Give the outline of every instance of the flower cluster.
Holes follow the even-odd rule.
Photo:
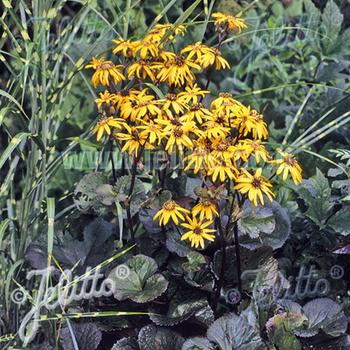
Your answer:
[[[270,201],[274,197],[271,181],[263,175],[267,167],[277,166],[276,175],[282,174],[285,181],[289,174],[297,185],[301,180],[301,170],[293,155],[281,152],[282,159],[273,160],[267,148],[268,129],[262,115],[251,107],[244,105],[227,92],[221,92],[217,98],[210,98],[210,91],[202,87],[198,78],[207,70],[218,70],[231,68],[229,62],[222,56],[220,49],[227,35],[235,31],[240,31],[247,27],[243,19],[218,13],[213,14],[219,39],[217,46],[209,47],[200,41],[184,47],[178,51],[172,50],[174,41],[185,34],[186,29],[183,25],[175,27],[169,24],[157,24],[142,40],[134,41],[119,38],[114,40],[115,46],[113,51],[119,64],[103,58],[95,58],[85,67],[95,69],[91,80],[94,86],[104,86],[106,90],[100,93],[96,103],[101,116],[94,130],[98,141],[106,135],[120,146],[121,150],[138,159],[144,150],[161,151],[180,154],[184,163],[184,171],[199,176],[203,181],[203,187],[207,189],[206,195],[200,196],[191,210],[182,207],[173,200],[166,201],[153,219],[159,219],[160,225],[181,224],[187,230],[181,239],[190,240],[191,246],[205,248],[205,240],[214,241],[214,222],[219,216],[219,199],[209,194],[215,193],[215,189],[226,187],[230,191],[236,191],[243,198],[247,198],[255,205],[264,204],[266,196]]]

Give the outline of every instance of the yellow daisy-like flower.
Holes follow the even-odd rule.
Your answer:
[[[171,93],[166,94],[166,98],[162,107],[162,109],[171,119],[173,116],[171,109],[176,113],[174,114],[180,114],[185,113],[183,112],[189,108],[188,104],[184,101],[184,100],[179,94]]]
[[[187,112],[183,117],[182,115],[181,120],[192,121],[194,120],[201,124],[203,123],[203,119],[207,119],[211,116],[211,112],[207,109],[206,109],[202,103],[196,103],[198,104],[193,104],[190,108],[189,112]]]
[[[121,65],[116,65],[111,61],[105,61],[101,58],[102,59],[93,59],[90,64],[86,65],[86,68],[91,68],[96,69],[92,77],[92,82],[95,88],[100,84],[105,86],[109,86],[112,78],[115,84],[126,79],[121,70],[124,67]]]
[[[216,110],[219,112],[227,115],[231,113],[236,114],[243,106],[240,102],[233,98],[233,97],[230,93],[222,92],[219,95],[219,97],[213,100],[210,106],[212,110]]]
[[[175,28],[173,24],[168,23],[166,24],[158,24],[153,27],[150,31],[146,38],[153,41],[158,42],[162,39],[167,32],[167,31],[172,30],[172,32],[176,35],[181,35],[183,36],[186,32],[186,27],[182,25],[178,25]],[[167,39],[167,40],[171,40],[170,41],[174,39],[174,35],[170,34]]]
[[[129,89],[122,89],[124,90],[120,90],[114,94],[115,98],[114,99],[114,103],[117,109],[121,109],[120,108],[122,105],[130,100],[130,98],[134,98],[140,94],[140,92],[139,90]]]
[[[205,95],[211,93],[207,90],[203,90],[196,84],[192,85],[194,86],[186,86],[184,91],[178,94],[186,103],[188,103],[193,102],[191,103],[196,104],[198,103],[203,99]]]
[[[219,215],[217,208],[217,204],[207,199],[201,199],[199,203],[195,206],[192,208],[192,212],[193,216],[195,216],[199,215],[199,219],[202,221],[205,219],[211,221],[213,221],[214,217]]]
[[[194,166],[193,171],[194,174],[197,174],[201,169],[206,168],[204,169],[212,168],[214,165],[214,159],[211,154],[210,151],[207,146],[197,143],[191,154],[190,154],[184,158],[184,161],[188,163],[184,170],[184,171],[188,171],[190,169]]]
[[[226,179],[235,179],[238,173],[238,171],[234,165],[229,161],[218,161],[213,168],[209,169],[208,170],[208,176],[212,176],[212,181],[215,182],[218,180],[224,183]]]
[[[234,157],[236,148],[227,141],[224,139],[218,138],[213,140],[212,145],[212,153],[215,158],[219,161],[229,161],[233,159]]]
[[[302,170],[300,166],[294,156],[294,155],[280,151],[278,151],[281,155],[283,158],[275,160],[272,163],[280,166],[278,168],[275,174],[279,175],[283,173],[283,177],[282,177],[284,181],[287,180],[289,174],[291,175],[293,182],[297,185],[301,183],[302,181]]]
[[[135,53],[135,50],[137,46],[139,43],[138,41],[125,40],[121,38],[116,39],[112,40],[116,45],[117,46],[113,49],[113,53],[116,54],[121,54],[125,57],[133,57]]]
[[[116,127],[114,128],[122,129],[124,125],[124,120],[120,119],[115,119],[117,118],[103,116],[97,123],[94,129],[93,128],[93,133],[97,133],[97,141],[99,141],[102,137],[104,133],[107,133],[107,135],[111,135],[111,128]]]
[[[158,74],[157,77],[161,82],[168,81],[169,85],[173,85],[178,87],[182,86],[186,83],[190,85],[196,80],[195,76],[191,69],[201,70],[201,66],[191,60],[187,59],[183,56],[179,55],[167,62],[167,65],[162,68]]]
[[[161,50],[158,55],[158,58],[164,63],[166,63],[172,60],[176,57],[176,54],[172,52],[163,50]],[[164,65],[165,64],[161,65],[158,64],[157,68],[159,69],[163,67]]]
[[[145,125],[141,125],[137,127],[141,130],[140,136],[143,138],[148,138],[149,142],[152,144],[157,143],[158,146],[161,142],[164,135],[162,126],[158,124],[151,120],[147,121],[140,120]]]
[[[183,223],[182,226],[189,229],[181,238],[181,240],[189,240],[191,244],[191,247],[199,248],[200,247],[204,249],[205,245],[205,239],[211,241],[215,240],[215,234],[211,234],[217,230],[207,228],[212,224],[212,221],[203,222],[200,220],[198,221],[196,217],[187,217],[187,223]]]
[[[182,55],[186,53],[188,53],[187,55],[187,59],[191,59],[195,61],[196,63],[200,64],[202,68],[207,68],[207,67],[215,62],[215,50],[205,45],[200,42],[198,42],[193,45],[189,45],[180,51]]]
[[[95,99],[95,102],[99,110],[103,104],[111,106],[113,104],[116,98],[116,95],[106,90],[102,93],[99,93],[99,98]]]
[[[148,114],[153,115],[157,115],[161,113],[161,109],[157,106],[160,102],[155,100],[155,96],[147,94],[147,89],[145,89],[135,97],[130,97],[128,101],[122,104],[120,111],[123,118],[132,120],[133,121],[140,118],[144,117]]]
[[[230,66],[227,60],[223,57],[219,51],[217,51],[215,55],[215,66],[216,70],[225,69],[229,69],[230,67]]]
[[[184,148],[191,149],[193,148],[193,143],[190,137],[189,136],[190,130],[191,132],[193,128],[185,125],[180,125],[178,126],[173,126],[170,128],[166,128],[164,129],[166,137],[168,138],[167,143],[165,147],[165,149],[169,154],[172,153],[174,147],[175,145],[181,155],[183,152]]]
[[[263,120],[263,116],[257,112],[258,111],[253,110],[249,107],[242,106],[240,110],[237,115],[237,122],[239,126],[239,132],[245,136],[251,133],[254,139],[267,139],[268,135],[267,125]]]
[[[165,225],[169,222],[170,218],[177,226],[179,223],[179,219],[183,221],[185,220],[183,213],[184,214],[188,214],[189,210],[186,209],[177,204],[176,202],[172,200],[168,200],[163,204],[162,209],[159,210],[153,218],[153,220],[155,220],[159,219],[160,226],[161,225]]]
[[[147,60],[140,60],[128,66],[128,78],[130,79],[134,76],[138,77],[137,78],[145,80],[148,76],[153,82],[157,79],[156,78],[154,74],[154,71],[156,68],[154,63]]]
[[[205,128],[203,132],[204,136],[205,136],[210,139],[218,139],[218,138],[222,139],[226,138],[227,134],[231,131],[228,127],[224,127],[220,119],[218,122],[217,118],[214,117],[214,118],[208,121],[201,125]]]
[[[138,43],[136,46],[135,53],[138,53],[138,51],[140,56],[143,60],[144,59],[148,57],[157,57],[159,52],[159,47],[157,43],[151,41],[146,38]]]
[[[93,68],[95,70],[101,66],[105,61],[103,57],[99,58],[97,58],[93,57],[89,64],[86,65],[85,68]]]
[[[245,149],[248,155],[254,155],[257,164],[262,160],[265,162],[267,162],[269,158],[269,155],[264,145],[258,140],[254,140],[246,139],[241,141],[240,142],[238,146],[238,147],[242,147],[240,148]]]
[[[153,149],[153,146],[147,142],[147,136],[146,138],[144,134],[142,137],[138,127],[133,126],[131,127],[126,124],[124,126],[126,130],[126,132],[121,133],[117,133],[114,135],[117,140],[125,141],[125,143],[121,151],[129,153],[131,155],[135,155],[136,157],[143,146],[146,149]]]
[[[262,168],[258,168],[255,174],[250,174],[247,170],[242,168],[242,173],[236,180],[237,184],[234,188],[243,194],[247,193],[250,201],[256,206],[258,205],[258,198],[263,206],[264,204],[264,193],[272,202],[274,195],[272,191],[271,192],[272,185],[262,174]]]
[[[220,27],[229,32],[236,30],[239,32],[243,29],[247,28],[245,21],[241,18],[223,14],[224,13],[216,12],[218,13],[213,13],[212,16],[214,18],[215,22],[214,22],[216,27]]]

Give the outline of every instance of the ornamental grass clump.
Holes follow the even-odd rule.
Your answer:
[[[273,183],[274,177],[281,175],[284,181],[290,176],[296,185],[302,181],[301,169],[293,155],[279,150],[280,157],[273,159],[274,150],[267,146],[268,128],[263,116],[251,106],[246,106],[228,92],[221,92],[214,97],[209,89],[212,71],[226,70],[229,75],[230,64],[221,53],[221,49],[229,35],[244,30],[247,26],[242,18],[216,13],[213,16],[217,39],[216,45],[211,47],[199,41],[176,50],[187,29],[182,25],[156,24],[144,38],[136,41],[120,38],[114,40],[113,58],[107,61],[102,57],[95,58],[85,67],[94,69],[92,82],[95,87],[103,87],[96,102],[100,117],[94,129],[98,141],[106,140],[105,136],[123,152],[133,158],[132,179],[128,195],[132,195],[138,164],[144,152],[165,152],[169,156],[174,153],[180,156],[184,166],[184,172],[189,176],[200,179],[202,186],[196,190],[198,198],[186,207],[172,199],[165,201],[154,217],[162,228],[175,223],[177,231],[181,229],[182,239],[189,241],[192,247],[205,248],[205,242],[215,240],[215,231],[219,235],[225,233],[221,221],[223,210],[220,201],[227,201],[229,209],[227,227],[237,223],[243,204],[247,200],[256,207],[274,199]],[[132,232],[133,222],[129,211],[129,225]],[[162,192],[164,184],[159,180],[158,189]]]

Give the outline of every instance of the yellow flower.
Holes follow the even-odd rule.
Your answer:
[[[116,95],[109,92],[110,91],[104,90],[106,91],[102,93],[99,93],[99,98],[95,99],[95,101],[99,110],[103,103],[109,106],[113,104],[116,98]]]
[[[234,160],[236,161],[241,160],[244,162],[248,162],[248,160],[251,150],[251,148],[247,148],[247,146],[242,145],[242,142],[235,147]]]
[[[191,103],[196,104],[198,103],[203,99],[205,95],[211,93],[207,90],[203,90],[196,85],[198,84],[194,84],[191,88],[191,86],[186,86],[184,91],[180,93],[179,92],[179,97],[183,98],[183,100],[187,103],[193,102]]]
[[[181,125],[177,126],[172,124],[170,128],[166,127],[164,130],[166,137],[168,138],[167,143],[165,149],[169,154],[173,152],[173,147],[176,146],[180,154],[183,154],[183,149],[185,148],[192,149],[193,147],[193,143],[190,137],[189,138],[189,134],[193,129],[192,125],[191,127],[190,127],[186,125]]]
[[[239,101],[235,100],[231,94],[229,93],[223,92],[219,94],[219,97],[212,101],[211,106],[210,106],[212,110],[216,110],[221,113],[225,114],[229,114],[231,113],[236,114],[243,106]]]
[[[272,185],[266,178],[262,176],[262,168],[258,168],[255,174],[250,174],[247,170],[242,168],[242,173],[236,180],[237,184],[234,188],[238,190],[243,194],[248,193],[248,197],[251,202],[256,206],[258,205],[258,198],[263,206],[264,202],[263,193],[272,201],[274,195],[272,191],[271,192]]]
[[[189,155],[184,158],[184,161],[188,163],[184,170],[185,171],[187,171],[194,165],[193,173],[196,174],[204,167],[207,169],[208,168],[212,168],[214,165],[214,160],[207,146],[202,143],[197,142],[195,147],[193,151]]]
[[[191,85],[195,80],[195,76],[191,69],[201,70],[200,66],[192,61],[187,59],[183,56],[180,55],[170,60],[160,71],[157,76],[157,77],[161,82],[168,81],[169,85],[182,86],[186,83]]]
[[[174,59],[176,56],[176,54],[172,52],[168,51],[161,50],[158,55],[158,58],[162,60],[165,63],[169,62],[169,61]],[[164,64],[162,65],[158,65],[157,68],[161,68],[165,65]]]
[[[225,136],[229,133],[230,129],[228,127],[224,127],[222,121],[223,120],[218,120],[217,116],[212,116],[214,117],[201,125],[206,129],[204,129],[203,134],[210,139],[213,139],[220,138],[222,139],[227,137]]]
[[[135,50],[139,42],[133,42],[129,40],[125,40],[121,38],[119,38],[117,39],[111,40],[118,45],[113,49],[113,54],[117,54],[121,53],[124,57],[131,57],[135,54]]]
[[[215,55],[215,66],[216,70],[225,69],[227,68],[228,70],[230,67],[230,66],[227,60],[223,57],[219,51],[217,51]]]
[[[157,57],[159,52],[159,48],[157,43],[151,41],[146,39],[143,40],[136,45],[135,53],[138,53],[138,51],[140,56],[143,60],[144,59],[147,57]]]
[[[125,143],[121,151],[124,152],[128,152],[129,154],[137,156],[142,147],[146,149],[152,149],[153,147],[152,145],[147,142],[147,137],[141,135],[139,131],[139,127],[134,127],[136,126],[129,127],[126,123],[124,126],[126,130],[126,132],[121,133],[117,133],[114,135],[117,140],[125,141]]]
[[[141,120],[141,123],[145,124],[137,127],[141,130],[140,136],[143,138],[148,138],[149,142],[153,145],[158,139],[158,145],[160,144],[164,135],[162,126],[153,122],[152,120],[146,121]]]
[[[122,105],[130,100],[130,98],[134,98],[140,94],[140,92],[139,90],[129,89],[122,89],[124,90],[120,90],[114,94],[114,103],[117,109],[120,109],[121,105]]]
[[[267,125],[263,120],[262,115],[257,112],[258,111],[253,110],[249,107],[242,106],[240,110],[237,115],[237,122],[239,125],[239,132],[245,136],[251,132],[254,139],[267,139],[268,135]]]
[[[199,248],[200,247],[204,249],[205,245],[205,239],[211,241],[215,241],[215,235],[211,234],[217,230],[207,228],[212,224],[212,221],[208,221],[203,223],[200,219],[198,222],[196,217],[190,218],[186,217],[188,223],[184,223],[181,225],[189,230],[181,238],[181,240],[189,240],[191,244],[191,247]]]
[[[121,65],[114,65],[112,61],[104,61],[103,58],[99,59],[93,58],[90,64],[86,65],[86,68],[91,68],[96,69],[92,77],[92,82],[95,88],[100,84],[105,86],[109,86],[111,81],[110,78],[113,79],[114,83],[117,84],[121,81],[126,79],[121,70],[124,67]]]
[[[229,161],[219,161],[213,168],[209,169],[208,170],[208,176],[212,176],[212,181],[215,182],[218,180],[222,182],[225,182],[226,178],[230,179],[234,179],[238,173],[238,171],[234,165]]]
[[[135,76],[140,79],[145,79],[148,77],[154,82],[156,79],[154,73],[155,68],[155,64],[147,60],[139,60],[132,64],[128,67],[128,78],[130,79],[134,76]]]
[[[202,103],[196,103],[198,104],[193,104],[190,108],[189,112],[187,112],[183,117],[182,115],[181,120],[183,120],[190,121],[195,120],[200,124],[202,124],[203,120],[203,119],[207,119],[211,116],[211,112],[207,109],[204,107]]]
[[[120,119],[115,119],[117,118],[103,116],[97,123],[97,124],[93,130],[93,133],[97,133],[97,141],[99,141],[102,137],[105,131],[108,135],[111,135],[111,128],[115,127],[116,128],[122,129],[124,125],[124,120]]]
[[[153,115],[157,115],[161,113],[161,109],[156,105],[159,104],[159,101],[156,101],[154,95],[147,95],[147,89],[145,89],[135,97],[130,97],[129,100],[122,104],[120,110],[122,118],[129,119],[129,117],[131,121],[135,121],[137,119],[144,117],[148,114]]]
[[[241,141],[240,142],[238,146],[238,147],[242,147],[241,148],[246,150],[246,151],[249,156],[252,154],[255,156],[256,163],[259,163],[261,158],[264,162],[267,162],[269,158],[269,155],[265,147],[259,140],[254,140],[246,139]]]
[[[185,110],[189,108],[187,103],[184,100],[184,99],[179,96],[179,94],[172,93],[168,93],[166,96],[166,100],[165,100],[163,105],[162,108],[170,118],[174,115],[172,113],[170,109],[171,107],[176,114],[184,113]]]
[[[165,225],[169,222],[170,218],[177,226],[179,223],[179,219],[183,221],[185,219],[182,213],[186,214],[190,211],[186,209],[177,204],[176,202],[172,200],[168,200],[163,204],[162,209],[159,210],[154,217],[153,220],[155,220],[159,219],[160,226],[161,225]]]
[[[95,70],[105,62],[104,58],[103,57],[99,58],[97,58],[93,57],[89,64],[86,65],[85,68],[93,68]]]
[[[155,42],[159,42],[164,36],[167,32],[173,29],[172,33],[173,32],[176,35],[182,35],[182,36],[186,33],[186,29],[185,26],[181,25],[175,26],[171,24],[167,23],[168,24],[158,24],[153,27],[150,31],[146,38]],[[170,41],[174,39],[174,35],[170,34],[167,39],[167,40],[171,40]]]
[[[302,170],[300,166],[294,156],[294,155],[280,151],[278,151],[281,155],[283,158],[275,160],[271,163],[278,164],[279,166],[275,174],[279,175],[283,173],[283,177],[282,177],[284,181],[288,179],[288,174],[290,174],[293,180],[296,185],[300,184],[302,181]]]
[[[198,42],[193,45],[189,45],[180,51],[182,55],[188,52],[187,59],[193,59],[196,63],[200,64],[202,68],[206,68],[210,65],[212,65],[215,61],[215,50],[205,45],[200,42]]]
[[[241,30],[247,28],[247,25],[246,25],[244,20],[238,17],[235,17],[230,15],[226,15],[222,13],[218,12],[217,13],[213,13],[212,16],[214,18],[215,22],[214,22],[216,27],[220,27],[225,30],[229,32],[231,32],[235,30],[238,30],[238,32],[241,32]]]
[[[213,140],[212,145],[212,155],[219,161],[229,161],[234,157],[236,148],[227,141],[224,139],[218,138]]]
[[[199,203],[191,209],[194,216],[197,216],[199,213],[199,218],[202,222],[205,219],[210,221],[214,221],[213,220],[214,217],[219,215],[217,208],[217,205],[213,202],[207,199],[201,199]]]

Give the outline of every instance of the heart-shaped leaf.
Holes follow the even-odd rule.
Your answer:
[[[169,283],[162,274],[155,272],[159,269],[154,259],[141,254],[135,256],[130,259],[122,266],[118,266],[110,272],[108,277],[113,284],[113,292],[116,299],[121,300],[130,299],[138,303],[144,303],[155,299],[165,292]]]

